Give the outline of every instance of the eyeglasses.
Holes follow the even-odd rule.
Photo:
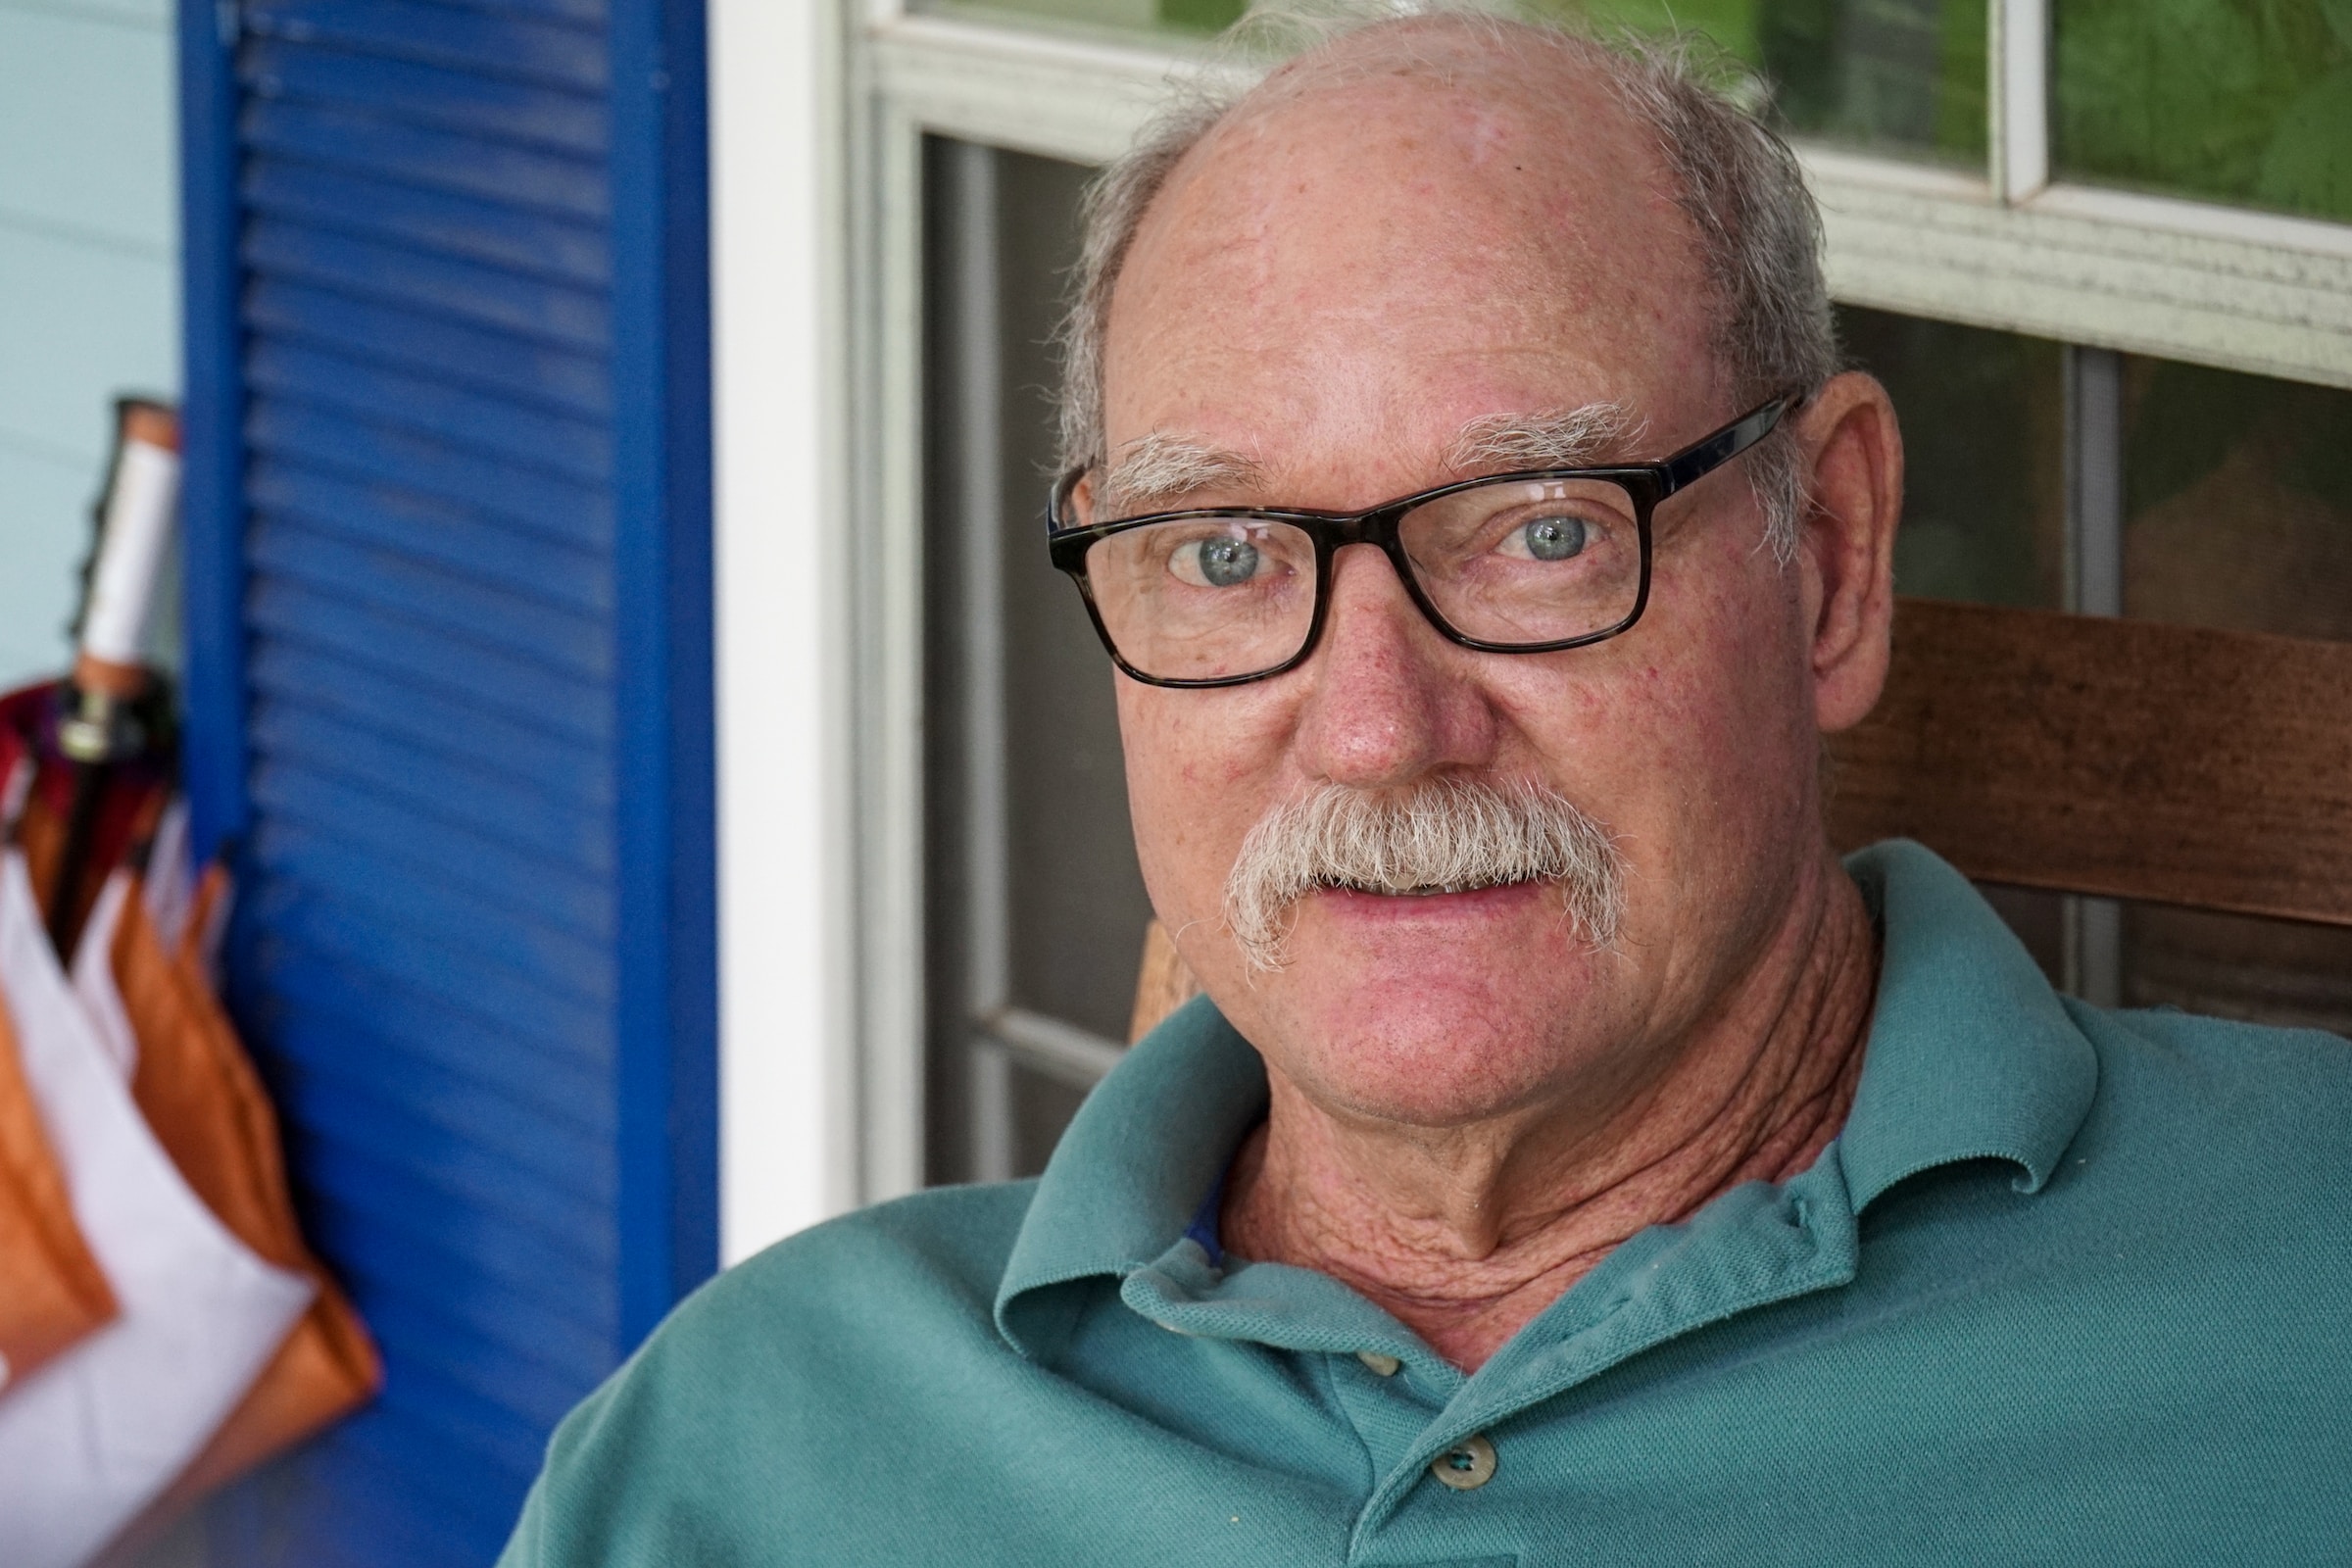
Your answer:
[[[1051,562],[1075,581],[1104,647],[1122,671],[1140,682],[1166,687],[1216,687],[1265,678],[1294,668],[1311,654],[1324,627],[1335,555],[1347,546],[1368,544],[1382,549],[1423,615],[1450,642],[1485,653],[1543,653],[1583,646],[1621,634],[1637,623],[1648,600],[1651,564],[1651,516],[1656,505],[1763,440],[1804,394],[1792,392],[1770,401],[1660,463],[1503,473],[1440,486],[1356,513],[1223,508],[1168,511],[1078,527],[1069,523],[1071,496],[1089,468],[1074,469],[1054,486],[1048,515]]]

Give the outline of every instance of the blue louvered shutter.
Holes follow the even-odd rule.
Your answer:
[[[308,1228],[379,1339],[389,1374],[382,1399],[217,1509],[217,1554],[242,1564],[485,1564],[497,1553],[553,1426],[714,1262],[707,332],[700,8],[673,0],[181,0],[189,271],[189,781],[206,837],[235,846],[244,890],[230,950],[230,997],[277,1096]]]

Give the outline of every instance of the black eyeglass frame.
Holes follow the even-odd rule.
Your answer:
[[[1761,442],[1807,394],[1801,390],[1782,394],[1660,462],[1645,464],[1522,470],[1459,480],[1352,513],[1291,509],[1197,508],[1149,514],[1079,527],[1061,527],[1070,495],[1094,465],[1083,465],[1062,475],[1050,493],[1047,519],[1051,563],[1075,582],[1099,638],[1118,668],[1140,683],[1168,688],[1212,688],[1244,684],[1288,672],[1312,656],[1325,626],[1334,563],[1340,549],[1365,543],[1380,548],[1422,615],[1449,642],[1478,652],[1532,655],[1587,646],[1623,634],[1639,621],[1649,599],[1652,564],[1652,514],[1657,505]],[[1503,483],[1566,479],[1612,481],[1627,491],[1635,504],[1640,551],[1640,586],[1629,613],[1612,626],[1576,637],[1531,644],[1493,642],[1469,636],[1447,622],[1421,586],[1401,543],[1400,520],[1418,507],[1462,491]],[[1195,678],[1158,677],[1138,669],[1123,657],[1103,622],[1087,574],[1086,554],[1099,540],[1147,525],[1211,517],[1286,523],[1307,535],[1317,551],[1315,593],[1310,622],[1297,653],[1278,664],[1244,674]]]

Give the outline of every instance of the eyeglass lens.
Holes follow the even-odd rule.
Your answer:
[[[1612,629],[1633,612],[1641,594],[1642,564],[1638,509],[1624,487],[1604,479],[1519,479],[1469,487],[1425,503],[1404,514],[1397,532],[1417,588],[1445,624],[1465,638],[1505,647],[1567,642]],[[1298,525],[1259,518],[1204,515],[1154,523],[1107,536],[1090,547],[1085,564],[1098,614],[1123,660],[1143,674],[1165,680],[1229,680],[1275,668],[1298,656],[1314,627],[1318,579],[1314,540]]]

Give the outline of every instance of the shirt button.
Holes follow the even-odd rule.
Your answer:
[[[1459,1491],[1475,1490],[1487,1484],[1494,1475],[1497,1465],[1496,1449],[1485,1436],[1474,1434],[1464,1438],[1438,1455],[1429,1467],[1433,1476],[1446,1487]]]
[[[1356,1353],[1359,1361],[1376,1375],[1385,1378],[1393,1376],[1400,1369],[1401,1363],[1397,1357],[1373,1350],[1363,1350]]]

